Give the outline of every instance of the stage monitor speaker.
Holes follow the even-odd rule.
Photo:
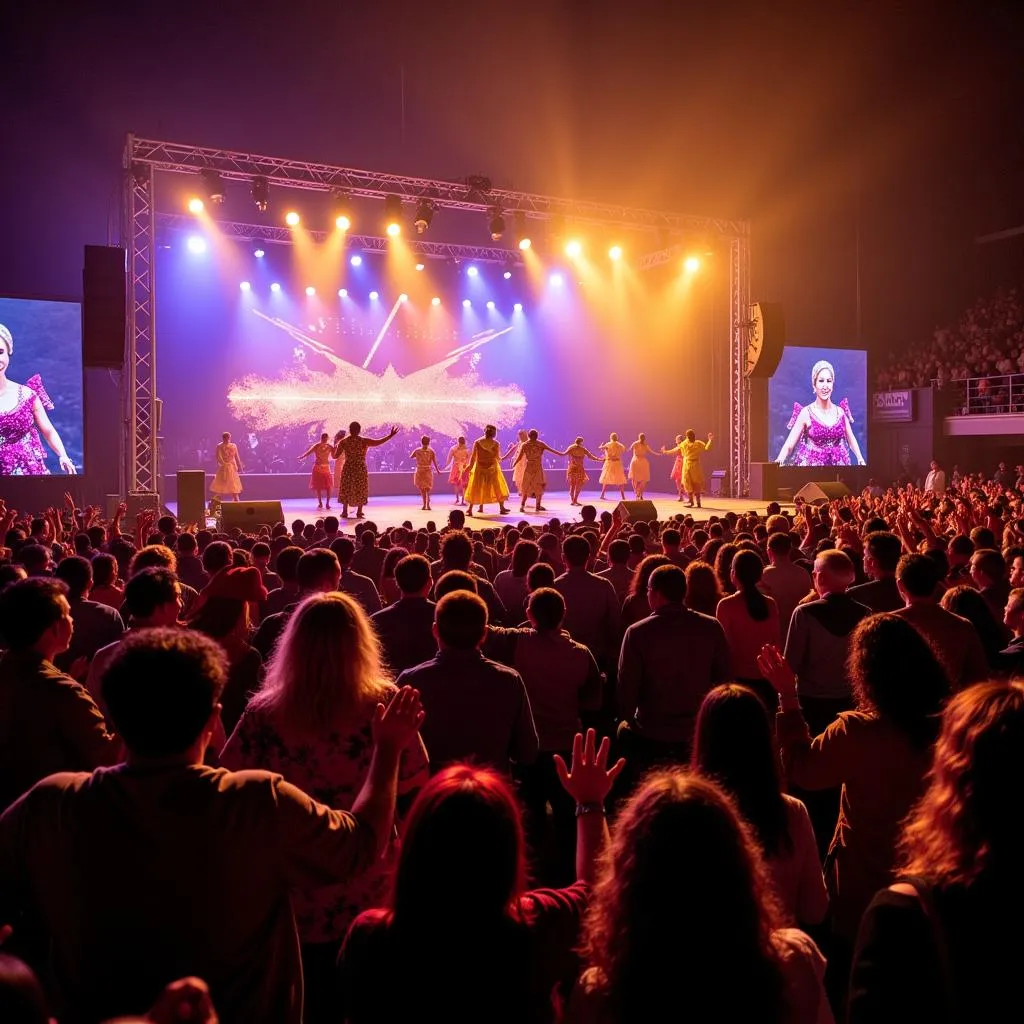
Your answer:
[[[200,528],[205,528],[206,522],[205,506],[206,502],[206,473],[202,470],[179,470],[176,475],[177,485],[177,518],[180,523],[188,525],[195,524]]]
[[[837,481],[813,481],[806,484],[798,490],[794,496],[794,501],[801,499],[805,502],[816,505],[851,496],[852,492],[845,484]]]
[[[771,378],[777,370],[786,342],[786,330],[783,306],[779,303],[757,302],[752,307],[747,346],[747,354],[748,376],[755,378]]]
[[[656,507],[653,502],[646,500],[639,500],[620,501],[615,510],[621,519],[635,522],[640,521],[649,522],[658,520],[658,515]]]
[[[775,501],[778,496],[778,464],[773,462],[750,462],[749,467],[749,497],[761,501]]]
[[[83,278],[82,333],[83,366],[121,368],[124,362],[126,341],[126,321],[127,287],[125,250],[121,247],[105,246],[85,246]]]
[[[280,500],[266,500],[264,501],[250,501],[224,502],[221,506],[221,529],[225,531],[238,527],[245,532],[262,525],[272,526],[285,520]]]

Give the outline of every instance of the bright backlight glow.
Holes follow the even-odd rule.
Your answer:
[[[204,209],[204,203],[202,199],[198,197],[193,197],[188,202],[187,206],[190,213],[195,214],[201,213]]]
[[[281,292],[281,285],[277,282],[273,282],[270,287],[272,292],[277,293]]]
[[[241,291],[245,292],[249,292],[251,289],[251,283],[248,281],[242,281],[239,286]]]
[[[297,226],[300,222],[300,215],[295,211],[289,211],[285,217],[285,222],[288,226],[293,227]]]
[[[467,308],[467,309],[471,307],[471,300],[467,298],[462,301],[463,308]]]
[[[369,298],[375,301],[379,299],[379,294],[375,289],[369,293]]]
[[[187,245],[189,252],[198,255],[207,252],[207,241],[201,236],[193,235],[188,238]]]
[[[361,266],[362,262],[362,258],[359,254],[351,256],[350,263],[353,267],[357,267]]]
[[[316,290],[314,286],[310,285],[305,288],[306,295],[311,297],[316,295]]]
[[[620,260],[623,254],[622,246],[614,245],[609,250],[608,254],[610,259],[614,261]]]
[[[579,257],[582,251],[582,244],[577,240],[571,240],[566,244],[565,249],[566,255],[572,258]]]
[[[489,300],[486,304],[486,308],[492,312],[495,308],[495,303],[493,300]]]
[[[396,222],[390,222],[386,228],[386,232],[389,237],[397,237],[401,232],[401,226]]]
[[[438,296],[434,296],[431,301],[432,306],[440,306],[441,300]]]
[[[698,256],[688,256],[684,262],[684,268],[688,273],[693,273],[700,269],[701,262]]]

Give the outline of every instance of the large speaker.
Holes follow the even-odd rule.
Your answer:
[[[179,470],[176,475],[177,481],[177,518],[180,524],[196,524],[200,528],[205,528],[205,505],[206,475],[203,470]]]
[[[767,378],[772,377],[778,367],[786,342],[786,331],[783,307],[779,303],[759,302],[752,306],[747,340],[746,367],[746,375],[755,378]]]
[[[105,367],[120,368],[124,361],[126,338],[126,316],[127,290],[125,250],[121,247],[99,246],[85,246],[83,277],[82,336],[83,365],[87,367]]]
[[[801,487],[794,496],[794,500],[801,499],[805,502],[816,505],[851,496],[852,493],[846,485],[837,481],[812,481]]]
[[[656,507],[652,501],[646,500],[640,500],[620,501],[615,509],[621,520],[652,522],[659,519]]]
[[[273,525],[284,522],[283,510],[280,500],[250,501],[224,502],[221,507],[221,530],[228,531],[236,527],[246,532],[262,525]]]
[[[778,464],[771,462],[750,462],[749,467],[749,496],[753,499],[764,501],[771,501],[776,500],[778,493]]]

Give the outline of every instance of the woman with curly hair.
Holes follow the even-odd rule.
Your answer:
[[[693,611],[715,617],[719,603],[724,597],[713,565],[703,560],[699,559],[690,563],[686,568],[687,591],[684,600],[685,606]]]
[[[779,928],[775,902],[757,844],[729,797],[713,782],[678,769],[651,773],[623,809],[595,888],[585,927],[584,952],[589,965],[573,994],[567,1019],[574,1024],[623,1024],[665,1020],[670,1016],[687,1020],[756,1021],[760,1024],[821,1024],[832,1019],[822,986],[824,959],[811,938],[796,929]]]
[[[1024,885],[1019,868],[1024,854],[1024,819],[1019,810],[1024,784],[1024,683],[988,682],[958,693],[946,708],[925,793],[904,824],[899,844],[898,882],[876,894],[861,923],[853,966],[848,1020],[853,1024],[883,1024],[914,1019],[942,1024],[1015,1019],[1019,1002],[1019,975],[1024,949],[1018,922],[1024,909]]]
[[[738,550],[737,545],[731,542],[726,542],[719,547],[715,556],[714,564],[720,587],[724,595],[729,595],[736,592],[736,588],[732,580],[732,564]]]
[[[633,576],[627,596],[623,603],[621,624],[623,630],[652,614],[647,595],[648,582],[653,571],[660,566],[672,564],[670,559],[663,555],[647,555],[639,563]]]
[[[997,621],[991,610],[979,592],[973,586],[961,585],[950,588],[943,594],[940,604],[943,609],[968,620],[975,628],[982,643],[989,666],[994,674],[1000,674],[1004,668],[1003,659],[1001,652],[1006,645],[1007,637],[1001,622]]]

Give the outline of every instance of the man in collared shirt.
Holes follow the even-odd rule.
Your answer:
[[[433,658],[437,652],[437,644],[433,632],[435,604],[427,598],[432,588],[429,561],[423,556],[414,554],[403,557],[395,567],[394,577],[402,595],[398,601],[373,615],[371,621],[380,641],[386,663],[391,672],[397,674]]]

